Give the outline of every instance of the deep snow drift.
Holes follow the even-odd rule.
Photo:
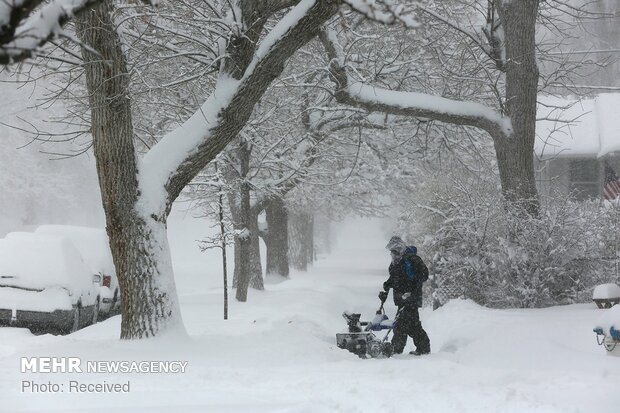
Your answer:
[[[209,231],[209,224],[176,214],[171,224],[170,235],[184,320],[191,338],[126,343],[117,340],[120,321],[117,317],[65,337],[33,336],[27,330],[0,328],[0,411],[48,411],[77,412],[100,411],[135,412],[399,412],[582,412],[617,413],[620,405],[620,357],[609,357],[602,347],[597,346],[592,328],[603,313],[593,303],[537,310],[489,310],[466,301],[454,301],[435,312],[425,308],[420,314],[431,339],[433,354],[425,357],[398,356],[383,360],[363,360],[335,346],[335,334],[346,329],[342,310],[360,311],[368,319],[380,304],[376,296],[385,278],[390,255],[383,249],[387,239],[377,222],[357,220],[346,225],[332,255],[320,259],[308,274],[293,273],[289,282],[268,283],[265,292],[251,291],[248,304],[231,303],[229,321],[222,320],[221,265],[214,250],[202,256],[193,242]],[[190,362],[185,374],[20,374],[20,356],[75,356],[85,360],[178,360]],[[129,394],[41,394],[21,393],[21,382],[31,380],[38,382],[131,383]],[[387,305],[388,314],[394,315],[394,307]]]

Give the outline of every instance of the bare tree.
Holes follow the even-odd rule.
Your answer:
[[[215,89],[207,101],[191,118],[152,147],[143,158],[138,159],[134,143],[129,99],[126,92],[127,70],[119,39],[110,17],[111,5],[107,2],[80,16],[78,33],[84,45],[83,50],[91,108],[91,130],[111,246],[123,296],[121,337],[129,339],[154,336],[170,330],[183,329],[170,261],[170,255],[166,237],[166,220],[174,201],[186,185],[230,142],[236,137],[251,115],[254,106],[271,83],[281,72],[287,59],[298,49],[316,35],[323,23],[337,12],[339,4],[334,1],[304,1],[293,7],[259,43],[255,42],[261,32],[254,23],[263,21],[297,2],[273,1],[240,1],[234,17],[240,30],[231,34],[226,47],[227,55],[237,57],[225,60]]]
[[[493,140],[504,198],[516,206],[515,210],[536,216],[540,210],[534,172],[534,152],[537,94],[544,87],[570,84],[570,74],[586,63],[582,60],[567,59],[565,54],[557,52],[558,42],[537,35],[536,28],[541,26],[548,32],[565,34],[568,21],[574,26],[579,19],[592,14],[588,10],[589,4],[577,4],[564,0],[541,2],[537,0],[510,1],[506,0],[487,0],[453,3],[431,0],[417,5],[418,16],[425,28],[434,25],[442,28],[439,34],[451,33],[453,45],[437,37],[426,40],[425,48],[416,44],[407,46],[416,50],[445,48],[436,52],[437,67],[446,67],[445,57],[455,57],[450,81],[435,69],[432,76],[415,73],[417,83],[428,82],[429,78],[440,77],[443,89],[438,93],[452,95],[450,87],[461,88],[483,83],[487,96],[472,94],[470,98],[441,99],[426,93],[403,92],[400,84],[385,85],[382,81],[383,75],[373,78],[362,78],[353,70],[349,70],[349,64],[354,58],[342,52],[341,43],[334,30],[325,32],[321,38],[330,58],[331,76],[336,86],[335,95],[339,102],[367,110],[406,116],[477,128],[488,133]],[[552,62],[553,70],[544,74],[541,85],[537,60],[547,63]],[[351,42],[365,41],[345,25],[343,37],[352,37]],[[411,52],[413,63],[409,66],[420,65],[424,58]],[[480,15],[487,21],[480,26]],[[480,76],[470,71],[472,65]]]
[[[80,14],[77,25],[82,47],[91,114],[91,130],[109,237],[123,295],[122,338],[140,338],[153,336],[182,327],[166,236],[166,222],[174,201],[186,185],[240,133],[250,118],[254,107],[274,80],[281,74],[288,59],[293,53],[319,34],[322,26],[345,4],[368,19],[387,24],[414,26],[411,16],[390,2],[363,0],[347,2],[335,0],[237,0],[226,16],[208,3],[197,2],[194,6],[207,16],[204,29],[217,31],[222,43],[196,58],[209,67],[217,67],[218,73],[208,99],[181,125],[157,141],[148,143],[145,156],[139,156],[135,140],[136,128],[132,117],[127,63],[115,24],[111,18],[112,2],[97,3],[75,0],[76,12],[85,8],[87,3],[93,8]],[[538,72],[536,67],[534,30],[538,4],[536,0],[506,1],[498,0],[491,9],[499,15],[501,25],[491,25],[487,52],[499,68],[506,71],[506,90],[505,107],[500,111],[473,102],[461,102],[432,95],[390,91],[366,85],[353,85],[335,37],[323,32],[322,40],[330,57],[330,73],[337,86],[335,96],[340,102],[370,110],[419,117],[481,128],[493,136],[499,161],[505,171],[502,180],[507,198],[523,203],[527,212],[536,213],[537,203],[531,165],[533,137],[535,114],[535,94]],[[259,231],[251,222],[242,222],[236,232],[240,241],[251,245],[249,234]],[[247,213],[253,207],[248,192],[244,191],[239,204]],[[26,49],[31,56],[42,40],[50,38],[51,32],[37,37],[37,45]],[[18,29],[6,39],[15,39]],[[245,293],[238,291],[238,298],[243,300]]]
[[[533,165],[533,148],[535,135],[536,101],[538,82],[538,69],[536,65],[535,30],[538,2],[534,0],[526,0],[518,2],[497,2],[495,6],[501,18],[503,38],[499,39],[500,26],[494,25],[489,34],[492,46],[497,44],[503,48],[498,51],[489,48],[489,56],[496,56],[497,67],[506,72],[506,93],[504,113],[473,102],[462,102],[410,92],[398,92],[354,83],[346,72],[343,58],[339,53],[340,47],[334,34],[325,31],[320,37],[331,59],[330,67],[336,87],[335,96],[340,102],[369,110],[441,121],[458,125],[477,127],[488,132],[494,141],[503,190],[506,198],[516,203],[521,203],[524,209],[532,214],[537,214],[538,204]]]

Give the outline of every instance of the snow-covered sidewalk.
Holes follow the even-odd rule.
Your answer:
[[[208,270],[176,262],[183,315],[190,337],[129,343],[117,341],[120,321],[117,317],[65,337],[34,336],[25,330],[0,328],[0,412],[39,411],[86,412],[90,411],[145,412],[387,412],[572,412],[618,413],[620,406],[620,358],[607,356],[604,349],[597,346],[592,328],[602,313],[593,303],[537,310],[489,310],[466,301],[454,301],[435,312],[425,308],[420,315],[432,342],[433,354],[425,357],[398,356],[383,360],[363,360],[335,346],[335,334],[347,328],[341,316],[343,309],[362,312],[363,318],[370,318],[378,306],[377,294],[386,275],[389,256],[383,248],[386,241],[376,222],[354,221],[329,257],[322,258],[307,274],[293,273],[290,281],[268,284],[265,292],[251,292],[248,304],[232,303],[229,321],[222,321],[222,292],[217,275],[220,263],[212,260]],[[21,374],[19,361],[22,356],[66,356],[92,360],[174,360],[189,361],[186,374]],[[36,382],[131,383],[129,394],[41,394],[21,393],[21,382],[31,380]],[[394,315],[394,306],[387,306],[388,315]]]

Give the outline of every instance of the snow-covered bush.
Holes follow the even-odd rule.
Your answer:
[[[594,286],[614,278],[615,229],[618,211],[601,205],[599,201],[575,202],[564,196],[542,198],[540,216],[535,218],[518,214],[502,199],[495,176],[474,174],[460,170],[425,182],[420,189],[420,198],[425,202],[418,202],[401,218],[400,227],[413,240],[423,240],[421,249],[431,268],[434,305],[440,305],[448,299],[458,297],[470,298],[481,304],[496,307],[539,307],[585,301],[589,300]]]

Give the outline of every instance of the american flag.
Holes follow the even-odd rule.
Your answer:
[[[615,199],[620,196],[620,180],[613,169],[608,162],[605,162],[605,181],[603,189],[603,195],[605,199],[611,201]]]

